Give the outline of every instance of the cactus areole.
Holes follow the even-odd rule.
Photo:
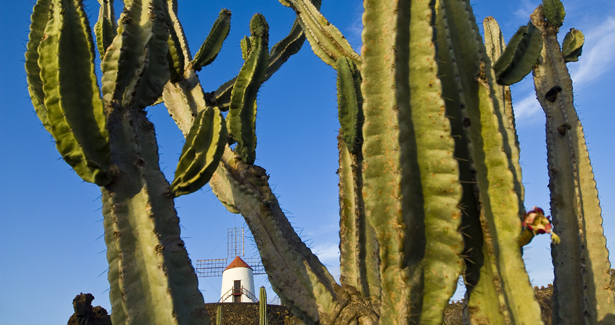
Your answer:
[[[580,60],[584,35],[574,28],[566,37],[562,51],[556,37],[566,15],[560,0],[545,0],[506,46],[497,22],[491,16],[484,20],[485,38],[481,36],[468,0],[364,0],[362,52],[356,54],[340,31],[320,13],[321,0],[279,0],[298,15],[287,36],[270,47],[266,17],[256,13],[249,24],[251,33],[238,43],[244,62],[237,76],[206,95],[196,73],[215,60],[229,32],[232,13],[224,8],[193,59],[178,17],[178,0],[124,0],[125,8],[117,20],[111,0],[102,0],[93,38],[82,0],[38,0],[34,6],[26,57],[28,88],[37,115],[55,140],[59,153],[83,180],[101,186],[113,324],[210,324],[194,271],[180,235],[179,221],[172,199],[195,192],[207,183],[229,212],[242,214],[253,235],[274,292],[306,324],[442,324],[444,311],[461,275],[466,283],[464,318],[468,324],[541,324],[541,314],[521,256],[523,247],[538,233],[552,233],[555,274],[553,318],[556,324],[604,324],[615,319],[613,282],[602,226],[598,197],[582,129],[572,102],[573,87],[565,63]],[[268,184],[269,174],[255,163],[257,96],[259,89],[308,39],[313,52],[338,73],[340,245],[341,275],[339,284],[294,231]],[[526,213],[519,161],[519,147],[509,85],[523,79],[532,70],[537,96],[547,116],[547,142],[553,224],[538,207]],[[168,182],[160,170],[156,135],[143,109],[162,101],[186,138],[173,181]],[[268,324],[265,290],[261,288],[260,324]],[[98,51],[103,76],[98,80],[93,63]]]

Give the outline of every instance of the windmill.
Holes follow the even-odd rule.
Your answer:
[[[222,291],[221,295],[220,302],[258,302],[253,293],[254,292],[252,275],[262,275],[266,273],[259,257],[253,258],[245,258],[244,228],[227,228],[227,258],[221,259],[215,259],[197,260],[197,266],[196,270],[199,277],[223,277]]]
[[[266,274],[264,267],[261,262],[260,257],[246,258],[245,259],[244,228],[227,228],[227,257],[220,259],[213,259],[197,260],[196,272],[199,277],[221,277],[222,273],[230,262],[238,256],[250,266],[253,271],[253,275],[262,275]]]

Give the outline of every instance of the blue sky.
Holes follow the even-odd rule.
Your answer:
[[[5,32],[0,37],[4,46],[0,52],[0,100],[4,114],[0,121],[0,150],[5,158],[0,163],[0,221],[0,324],[64,324],[72,313],[72,299],[82,291],[95,295],[94,304],[109,308],[107,271],[99,188],[83,181],[60,158],[51,138],[36,117],[27,92],[23,62],[32,2],[1,0],[0,25]],[[339,275],[337,168],[336,136],[338,127],[336,102],[335,71],[317,58],[306,44],[300,53],[290,59],[261,89],[259,94],[257,164],[267,169],[275,193],[297,231],[335,275]],[[586,33],[586,44],[579,62],[569,64],[574,83],[576,107],[583,123],[601,198],[605,230],[610,248],[615,250],[615,173],[609,171],[615,160],[613,144],[615,128],[611,116],[614,107],[612,86],[615,82],[615,3],[610,0],[565,0],[567,13],[561,36],[572,26]],[[180,0],[178,10],[194,55],[221,9],[226,7],[233,12],[230,34],[217,60],[199,73],[206,92],[210,91],[237,74],[242,62],[239,42],[248,32],[249,19],[256,11],[264,14],[270,26],[270,45],[276,42],[287,34],[294,19],[294,12],[277,1],[214,1]],[[526,207],[539,206],[548,210],[549,201],[544,132],[544,116],[536,100],[531,77],[527,78],[512,88],[521,148],[521,161],[526,192]],[[241,216],[228,213],[206,186],[202,191],[176,199],[184,239],[192,260],[226,257],[226,228],[244,226]],[[537,0],[503,1],[473,0],[473,5],[478,22],[490,15],[498,19],[507,41],[518,27],[527,23],[529,14],[541,2]],[[168,180],[172,179],[184,139],[163,106],[148,108],[148,115],[155,124],[160,146],[161,163]],[[322,10],[325,16],[345,34],[358,52],[360,45],[362,1],[324,0]],[[553,277],[547,236],[534,238],[524,256],[532,283],[541,286],[551,282]],[[207,303],[219,299],[221,278],[200,278],[200,288]],[[85,0],[93,24],[98,14],[98,1]],[[249,237],[246,242],[248,258],[256,254]],[[255,278],[255,286],[268,285],[265,276]]]

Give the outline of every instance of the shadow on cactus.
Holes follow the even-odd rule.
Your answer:
[[[562,53],[556,36],[566,14],[560,0],[545,0],[506,45],[496,21],[489,17],[484,22],[484,44],[468,0],[401,1],[391,0],[365,0],[362,55],[355,53],[339,30],[319,12],[320,0],[279,0],[298,15],[288,36],[269,49],[268,26],[263,15],[256,14],[250,23],[250,35],[240,42],[244,63],[237,77],[222,84],[215,92],[204,93],[196,72],[215,59],[230,28],[230,12],[224,9],[193,60],[177,15],[177,0],[125,0],[126,7],[115,24],[113,1],[101,1],[95,47],[81,0],[38,0],[34,10],[26,59],[29,88],[34,107],[45,128],[53,135],[59,152],[83,180],[101,185],[113,324],[210,324],[180,232],[173,197],[194,192],[209,182],[213,192],[230,212],[242,214],[253,235],[273,289],[288,308],[306,324],[442,324],[444,311],[462,275],[467,286],[463,311],[464,322],[476,324],[542,324],[540,311],[522,259],[522,246],[539,232],[552,232],[555,279],[553,290],[553,322],[601,324],[615,321],[615,299],[598,198],[580,121],[573,106],[572,85],[565,63],[577,61],[582,53],[583,34],[573,29],[565,39]],[[254,165],[256,150],[256,96],[260,86],[292,55],[298,51],[307,37],[314,53],[338,72],[340,244],[341,263],[339,284],[294,231],[271,190],[265,169]],[[547,143],[553,228],[542,210],[525,211],[518,142],[509,86],[533,72],[537,96],[547,116]],[[186,138],[174,180],[170,185],[160,171],[154,126],[146,119],[144,107],[163,102]],[[102,58],[102,99],[93,64],[96,48]]]

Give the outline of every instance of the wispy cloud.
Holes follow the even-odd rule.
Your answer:
[[[608,17],[602,24],[588,31],[585,36],[585,44],[582,56],[577,63],[569,63],[575,88],[582,88],[588,86],[597,81],[600,76],[612,70],[615,66],[615,17]]]
[[[322,244],[315,246],[312,250],[318,257],[320,261],[326,264],[332,264],[334,265],[339,263],[339,259],[340,255],[338,244],[336,243],[332,243]]]
[[[518,122],[524,122],[526,123],[531,120],[538,116],[541,110],[540,104],[536,98],[535,94],[531,93],[533,94],[527,96],[520,100],[514,102],[514,106],[515,118]]]
[[[538,3],[533,3],[537,1],[533,1],[529,0],[523,0],[519,9],[513,13],[516,17],[522,19],[522,21],[527,20],[530,15],[538,5]]]
[[[362,2],[355,9],[352,13],[354,15],[352,21],[349,25],[344,28],[345,36],[355,51],[360,54],[361,49],[362,45],[362,38],[361,36],[363,28],[362,17],[363,11]]]

